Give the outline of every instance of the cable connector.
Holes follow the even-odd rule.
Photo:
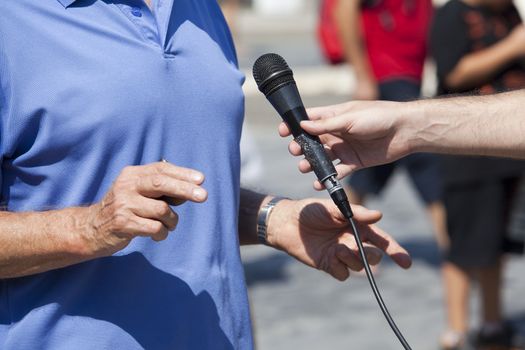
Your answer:
[[[341,212],[345,217],[345,218],[349,219],[353,217],[353,213],[347,196],[345,192],[343,187],[335,176],[331,176],[323,181],[323,184],[329,193],[333,201]]]

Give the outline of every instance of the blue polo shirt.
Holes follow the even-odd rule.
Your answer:
[[[176,209],[180,215],[180,224],[166,241],[157,243],[148,238],[136,238],[127,248],[112,256],[28,277],[0,280],[0,349],[74,349],[250,349],[252,345],[246,290],[239,253],[237,226],[239,187],[239,142],[243,112],[242,75],[238,70],[232,41],[216,0],[157,0],[152,11],[140,0],[18,0],[3,2],[0,18],[0,124],[1,200],[9,211],[38,211],[90,204],[100,200],[125,166],[152,163],[164,157],[174,164],[199,170],[205,174],[209,200],[203,204],[186,203]]]

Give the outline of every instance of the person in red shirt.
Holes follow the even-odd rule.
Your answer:
[[[353,98],[357,100],[372,100],[376,99],[396,101],[414,100],[420,97],[423,68],[427,52],[427,36],[433,11],[431,0],[339,0],[335,7],[334,18],[339,30],[338,34],[343,46],[346,60],[353,66],[356,82]],[[427,207],[440,248],[446,248],[448,241],[446,230],[445,211],[442,202],[442,184],[438,160],[435,155],[423,154],[415,154],[396,163],[361,170],[353,174],[349,181],[349,195],[354,203],[363,203],[367,195],[380,193],[398,165],[405,167],[417,190]]]

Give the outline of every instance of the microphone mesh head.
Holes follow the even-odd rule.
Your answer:
[[[254,64],[253,69],[253,75],[259,89],[263,93],[267,96],[269,94],[275,90],[276,88],[289,83],[294,83],[293,73],[284,59],[280,55],[273,53],[269,53],[259,57]]]

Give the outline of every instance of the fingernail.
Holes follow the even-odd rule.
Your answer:
[[[195,173],[192,175],[192,179],[195,181],[202,181],[203,177],[203,175],[199,173]]]
[[[193,190],[193,197],[198,200],[202,200],[206,198],[206,193],[203,189],[199,188],[197,188]]]

